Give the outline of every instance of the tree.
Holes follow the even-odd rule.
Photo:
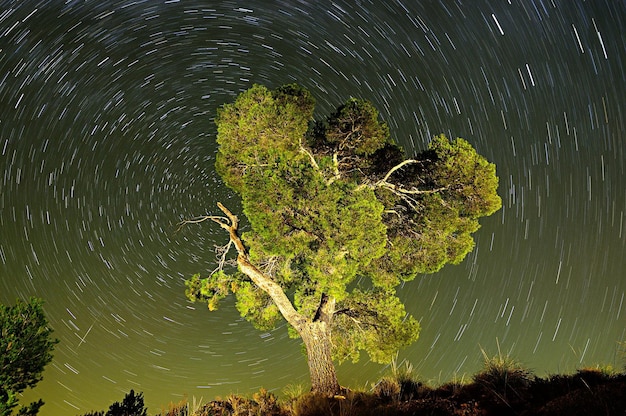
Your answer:
[[[147,409],[144,404],[143,392],[136,394],[132,388],[130,392],[125,395],[121,403],[119,402],[115,402],[109,406],[108,411],[93,411],[83,414],[83,416],[147,416]]]
[[[433,273],[447,263],[458,264],[475,245],[471,234],[479,228],[478,219],[501,208],[495,167],[481,156],[463,139],[449,140],[443,135],[435,137],[427,150],[407,160],[403,150],[391,140],[388,128],[370,101],[351,98],[324,121],[313,122],[314,100],[309,92],[294,83],[272,90],[256,85],[239,95],[234,103],[222,106],[216,118],[218,150],[215,167],[225,183],[240,196],[249,231],[240,233],[238,217],[220,203],[221,216],[207,215],[182,222],[186,224],[212,220],[228,232],[229,242],[218,250],[218,268],[203,279],[197,274],[187,281],[186,295],[192,301],[207,301],[210,310],[216,309],[220,300],[233,292],[240,314],[260,329],[273,328],[282,317],[287,321],[290,335],[301,338],[306,348],[313,391],[334,395],[340,390],[333,361],[358,360],[362,350],[375,362],[389,362],[398,349],[415,341],[419,336],[420,324],[407,312],[395,289],[401,282],[413,280],[419,273]],[[229,261],[228,254],[233,247],[237,253],[236,261]]]
[[[131,389],[129,393],[125,395],[122,403],[116,402],[111,405],[105,415],[106,416],[147,416],[147,410],[144,405],[143,393],[135,394],[134,390]]]
[[[42,308],[42,301],[32,297],[28,303],[18,300],[14,306],[0,305],[0,416],[8,416],[18,404],[18,396],[27,388],[33,388],[42,378],[43,369],[52,359],[52,352],[58,340],[51,338],[52,329],[48,327],[48,323]],[[27,406],[20,406],[19,415],[35,415],[44,403],[40,400]]]
[[[108,411],[92,411],[84,414],[83,416],[147,416],[147,409],[144,404],[143,392],[136,394],[132,388],[130,392],[125,395],[121,403],[119,402],[115,402],[109,406]]]

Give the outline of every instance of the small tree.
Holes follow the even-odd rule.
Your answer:
[[[222,106],[216,119],[219,145],[216,167],[224,182],[240,196],[251,230],[241,235],[238,218],[222,204],[217,204],[225,216],[205,216],[182,222],[191,223],[213,220],[229,233],[229,243],[219,249],[219,266],[207,277],[193,276],[187,283],[186,296],[193,301],[206,301],[212,311],[228,293],[235,293],[238,312],[260,329],[273,328],[281,317],[289,323],[290,334],[303,340],[306,349],[313,391],[333,395],[340,390],[332,359],[357,361],[361,350],[365,350],[374,362],[389,362],[397,350],[417,340],[420,327],[396,295],[395,287],[421,273],[433,273],[448,263],[458,264],[474,246],[472,235],[479,227],[478,218],[491,214],[500,208],[495,167],[481,156],[463,139],[449,140],[443,135],[435,137],[426,151],[408,159],[389,136],[389,130],[372,104],[364,100],[350,99],[325,120],[313,123],[314,100],[307,90],[292,83],[272,91],[257,85],[239,95],[235,102]],[[236,270],[226,269],[228,250],[233,247],[237,250]]]
[[[42,301],[32,297],[28,303],[18,300],[14,306],[0,305],[0,416],[6,416],[11,415],[12,411],[18,404],[18,396],[27,388],[33,388],[42,378],[43,369],[52,359],[52,352],[58,340],[51,338],[52,329],[48,327],[48,323],[42,308]],[[19,415],[35,415],[44,403],[40,400],[27,406],[22,406],[19,411]]]
[[[119,402],[115,402],[109,406],[108,411],[92,411],[83,415],[84,416],[147,416],[147,409],[144,404],[143,392],[136,394],[132,388],[130,392],[125,395],[121,403]]]
[[[122,402],[116,402],[111,405],[105,415],[106,416],[147,416],[147,410],[144,405],[143,393],[135,394],[134,390],[131,389],[129,393],[126,394]]]

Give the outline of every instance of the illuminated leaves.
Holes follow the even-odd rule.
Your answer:
[[[237,299],[236,306],[242,317],[254,324],[254,326],[261,330],[268,330],[274,328],[277,321],[281,318],[280,313],[277,307],[266,293],[260,290],[250,282],[242,282],[237,291]]]
[[[437,157],[433,167],[432,176],[434,181],[448,189],[444,195],[449,198],[448,202],[457,206],[461,216],[475,218],[491,215],[501,207],[501,200],[497,193],[498,181],[495,170],[495,165],[477,153],[473,147],[466,141],[460,138],[450,141],[443,135],[435,137],[430,145],[430,149],[434,151]]]
[[[349,359],[356,363],[360,357],[360,350],[366,350],[372,362],[389,363],[398,349],[411,344],[417,340],[420,329],[419,323],[412,317],[406,313],[404,306],[393,291],[377,289],[365,290],[355,289],[339,306],[335,319],[335,327],[333,332],[335,349],[335,356],[340,362]]]
[[[325,127],[324,135],[327,143],[336,145],[336,150],[361,156],[370,155],[383,147],[388,140],[389,136],[389,130],[387,124],[379,120],[379,114],[375,107],[368,101],[354,98],[350,98],[346,103],[338,108],[336,112],[329,117]]]
[[[231,291],[236,292],[238,283],[221,270],[214,273],[209,278],[200,278],[200,274],[196,274],[185,282],[186,288],[186,296],[191,302],[202,301],[207,302],[209,310],[213,311],[217,310],[220,300],[226,297]]]

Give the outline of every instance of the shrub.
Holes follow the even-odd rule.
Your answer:
[[[422,383],[418,381],[412,364],[405,360],[400,366],[394,358],[391,363],[391,374],[382,378],[379,382],[374,385],[373,392],[379,397],[385,400],[390,400],[395,402],[411,400],[422,395],[425,389]]]
[[[275,395],[262,388],[258,392],[254,394],[252,399],[236,395],[230,395],[225,399],[217,399],[201,407],[194,412],[194,416],[287,416],[288,412],[281,408]]]
[[[167,405],[167,409],[162,407],[162,411],[156,416],[192,416],[194,412],[190,412],[188,400],[184,399],[176,403],[171,402]]]
[[[387,402],[391,401],[394,402],[398,402],[400,398],[401,394],[401,390],[400,383],[393,377],[389,376],[385,376],[374,385],[373,390],[374,394],[382,399]]]
[[[162,407],[161,412],[155,416],[195,416],[203,406],[202,403],[202,396],[198,401],[194,395],[192,401],[193,402],[189,402],[186,396],[177,403],[170,402],[166,407]]]
[[[532,372],[524,367],[517,361],[506,355],[502,355],[500,351],[496,356],[489,358],[484,350],[481,349],[484,359],[484,366],[482,371],[473,377],[474,382],[486,390],[488,394],[495,396],[500,401],[508,406],[515,402],[522,400],[533,378]]]
[[[296,399],[306,393],[306,387],[302,384],[289,384],[283,388],[282,393],[284,396],[286,401],[291,401]]]
[[[447,396],[445,397],[460,395],[464,393],[464,389],[470,384],[470,380],[466,378],[465,374],[460,377],[456,374],[454,374],[453,379],[443,384],[436,389],[434,393],[438,396]]]
[[[329,397],[325,395],[316,393],[307,393],[296,400],[290,414],[298,416],[316,416],[320,415],[329,416],[358,416],[381,415],[380,401],[378,397],[367,393],[351,391],[346,391],[344,395],[340,396]]]

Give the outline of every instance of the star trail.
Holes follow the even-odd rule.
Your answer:
[[[59,344],[39,386],[28,395],[45,400],[42,415],[65,415],[103,409],[132,389],[143,392],[151,412],[186,395],[208,398],[233,392],[248,393],[263,386],[271,390],[308,380],[306,364],[298,342],[288,338],[284,327],[262,334],[242,320],[229,302],[212,314],[185,301],[184,278],[214,270],[214,245],[224,243],[220,230],[206,225],[176,230],[180,220],[214,211],[216,201],[238,204],[213,169],[216,133],[213,119],[219,106],[257,82],[272,87],[296,81],[314,93],[320,117],[351,96],[372,100],[390,126],[393,137],[410,153],[423,149],[434,134],[465,138],[497,166],[503,209],[483,222],[474,251],[459,266],[447,266],[438,274],[421,276],[401,289],[400,295],[423,328],[419,341],[398,356],[411,361],[423,379],[440,382],[478,370],[482,363],[481,348],[496,354],[497,345],[540,375],[600,364],[624,366],[618,342],[626,340],[626,174],[625,169],[626,3],[612,0],[430,1],[292,1],[0,0],[0,302],[11,305],[16,298],[41,297]],[[341,384],[363,387],[380,377],[385,368],[365,361],[338,367]]]

